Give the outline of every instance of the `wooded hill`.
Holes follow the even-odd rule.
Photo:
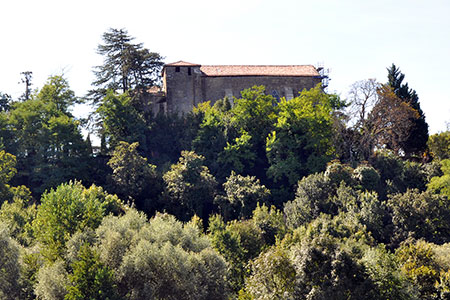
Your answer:
[[[28,83],[23,98],[14,99],[3,93],[0,97],[0,299],[387,299],[450,299],[450,131],[428,136],[428,127],[416,93],[404,81],[404,74],[394,65],[388,68],[388,81],[382,84],[370,79],[355,83],[348,100],[324,92],[320,86],[303,92],[290,101],[273,99],[260,85],[243,91],[240,98],[219,100],[212,107],[207,101],[186,115],[153,115],[142,102],[142,89],[158,82],[157,74],[162,65],[162,57],[133,42],[125,30],[110,29],[104,36],[98,52],[105,57],[104,65],[97,67],[93,90],[83,99],[76,96],[63,76],[51,76],[43,87],[30,93]],[[75,119],[71,112],[74,104],[89,100],[94,110],[89,120]],[[87,126],[102,139],[99,151],[94,151],[90,141],[80,131]]]

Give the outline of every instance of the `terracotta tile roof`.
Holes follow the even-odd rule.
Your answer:
[[[205,75],[210,76],[319,76],[317,69],[311,65],[205,65],[200,67],[200,69]]]
[[[183,61],[178,61],[176,62],[167,64],[166,63],[164,67],[167,66],[189,66],[187,67],[192,66],[190,67],[197,66],[201,66],[198,64],[196,64]]]
[[[161,87],[157,86],[153,86],[149,88],[148,88],[147,92],[151,94],[158,94],[162,93],[162,91]]]

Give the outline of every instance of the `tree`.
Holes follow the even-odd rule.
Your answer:
[[[10,107],[12,100],[10,95],[0,92],[0,112],[8,111],[10,108]]]
[[[108,162],[108,166],[113,170],[112,179],[115,184],[117,192],[122,196],[121,198],[131,197],[138,207],[147,211],[156,208],[155,203],[145,203],[148,201],[155,200],[161,191],[161,185],[157,177],[156,170],[156,166],[149,164],[146,158],[140,156],[137,150],[139,143],[136,142],[131,144],[121,141],[113,151],[110,159]]]
[[[296,282],[295,281],[296,274],[295,269],[287,253],[281,249],[273,247],[262,254],[251,263],[252,274],[246,281],[245,290],[254,297],[251,299],[294,299],[293,294]]]
[[[71,117],[70,110],[74,104],[78,104],[82,102],[75,94],[70,88],[69,84],[66,79],[62,76],[50,76],[45,84],[36,96],[36,98],[40,100],[45,104],[50,104],[55,106],[56,110]]]
[[[209,172],[208,168],[203,165],[204,157],[197,154],[191,151],[182,151],[181,156],[177,164],[172,165],[170,170],[163,175],[164,182],[166,183],[165,194],[170,210],[174,212],[182,220],[188,220],[195,214],[204,219],[211,213],[213,200],[216,192],[215,190],[217,184],[215,179]]]
[[[445,159],[441,161],[441,167],[443,174],[442,176],[438,176],[432,177],[428,185],[428,189],[434,192],[435,193],[439,193],[448,197],[446,198],[450,198],[450,159]]]
[[[215,200],[223,210],[224,215],[231,219],[238,218],[248,218],[258,203],[266,203],[270,195],[270,191],[265,186],[260,184],[260,181],[253,176],[241,176],[232,171],[231,174],[223,185],[225,195],[218,195]]]
[[[57,260],[55,263],[42,266],[37,274],[37,282],[35,288],[35,292],[38,299],[51,300],[63,300],[67,292],[67,278],[68,274],[65,268],[65,262],[61,260]]]
[[[219,254],[212,250],[211,244],[206,236],[200,232],[197,226],[191,222],[183,224],[170,215],[164,214],[158,214],[147,221],[144,215],[131,208],[121,217],[107,216],[97,230],[99,255],[101,260],[115,272],[115,280],[121,297],[128,299],[219,299],[228,299],[228,293],[225,280],[227,266],[224,260]]]
[[[291,248],[291,254],[293,258],[292,263],[296,272],[296,277],[294,295],[295,299],[360,299],[366,297],[372,299],[377,299],[378,292],[373,281],[365,272],[364,266],[362,265],[334,239],[324,236]]]
[[[393,63],[392,66],[386,70],[388,70],[388,84],[396,95],[403,101],[407,103],[417,112],[418,116],[409,118],[412,125],[407,135],[405,140],[400,141],[400,145],[406,155],[419,154],[423,153],[427,149],[428,133],[428,124],[426,123],[425,116],[420,106],[419,98],[415,90],[410,89],[407,83],[403,83],[405,76]]]
[[[2,203],[9,198],[11,193],[11,189],[9,185],[10,180],[15,176],[17,172],[16,165],[16,157],[13,155],[2,150],[0,152],[0,203]]]
[[[352,177],[361,188],[362,190],[375,191],[379,191],[380,187],[380,176],[377,170],[371,166],[366,164],[360,164],[353,172]]]
[[[22,83],[25,84],[25,91],[23,95],[21,97],[22,100],[25,101],[29,100],[31,95],[32,76],[32,72],[30,71],[23,71],[25,72],[21,72],[21,74],[23,77],[21,80]]]
[[[80,182],[69,182],[47,192],[41,197],[41,204],[38,208],[36,217],[33,223],[33,228],[36,235],[36,239],[46,247],[44,254],[50,261],[54,261],[64,253],[66,243],[72,234],[79,230],[87,228],[95,228],[99,226],[104,216],[110,213],[118,213],[121,209],[122,204],[116,196],[109,195],[100,187],[93,185],[88,189],[84,188]]]
[[[288,101],[283,98],[278,106],[279,113],[275,122],[274,130],[269,134],[266,140],[266,150],[267,156],[270,166],[267,171],[267,175],[275,181],[287,182],[291,186],[304,176],[324,170],[327,162],[332,158],[333,150],[331,142],[332,132],[332,113],[334,96],[325,94],[318,85],[317,87],[308,91],[304,90],[299,96]]]
[[[209,224],[208,231],[212,246],[218,253],[224,257],[228,265],[228,282],[232,291],[236,293],[243,287],[246,271],[245,267],[247,263],[245,250],[241,242],[241,238],[238,232],[231,230],[229,226],[227,226],[220,215],[212,215],[209,219]]]
[[[378,89],[378,100],[368,117],[368,133],[370,137],[369,141],[368,141],[370,149],[379,148],[385,148],[393,150],[397,154],[403,151],[407,154],[411,153],[409,148],[404,148],[407,144],[411,134],[411,128],[413,128],[415,120],[420,117],[419,113],[406,102],[404,101],[396,95],[391,87],[385,85]]]
[[[368,115],[373,108],[376,103],[378,99],[377,91],[380,85],[375,79],[368,79],[366,80],[358,81],[352,84],[349,94],[350,106],[349,110],[354,123],[354,127],[361,129],[364,129],[366,124]]]
[[[438,299],[437,297],[439,293],[437,284],[439,281],[440,266],[437,264],[435,255],[432,248],[431,244],[427,243],[422,240],[415,242],[405,242],[396,250],[395,254],[400,264],[401,270],[418,291],[419,293],[419,299],[429,300],[434,299]]]
[[[20,276],[19,253],[19,248],[15,241],[10,237],[5,223],[0,222],[0,291],[0,298],[5,300],[14,299],[18,299],[19,297],[20,286],[19,281]]]
[[[79,251],[77,260],[71,264],[72,273],[68,275],[67,295],[63,299],[70,300],[97,299],[113,300],[119,299],[114,282],[113,273],[110,269],[101,262],[98,254],[90,248],[88,244],[84,244]]]
[[[433,194],[429,192],[420,192],[417,190],[408,190],[405,194],[391,195],[387,204],[392,212],[392,221],[395,227],[395,232],[397,236],[403,239],[410,235],[417,239],[422,238],[428,241],[438,243],[445,243],[450,241],[450,226],[448,222],[450,215],[450,204],[447,197]]]
[[[379,246],[367,249],[364,254],[361,260],[362,263],[365,267],[367,273],[374,282],[380,294],[380,299],[396,299],[400,300],[417,299],[417,294],[414,288],[408,281],[406,277],[400,269],[399,263],[394,253],[387,250],[381,243]]]
[[[89,156],[86,143],[83,139],[79,121],[74,119],[69,110],[72,105],[79,101],[70,89],[67,82],[61,76],[54,76],[49,78],[41,90],[32,95],[32,99],[22,102],[15,103],[8,113],[6,122],[9,137],[5,146],[5,150],[16,156],[18,173],[13,182],[17,185],[25,185],[31,189],[33,193],[40,195],[45,189],[56,186],[62,182],[72,179],[87,179]]]
[[[33,243],[34,237],[33,235],[32,222],[36,216],[36,205],[32,203],[31,191],[23,185],[19,187],[15,187],[11,189],[12,201],[6,201],[1,205],[0,212],[0,222],[7,224],[10,231],[11,236],[21,244],[21,245],[28,246]]]
[[[372,141],[372,136],[368,127],[369,115],[375,105],[379,101],[378,90],[381,86],[375,79],[368,79],[366,80],[358,81],[353,84],[349,93],[350,103],[348,110],[348,114],[335,121],[335,128],[337,135],[335,138],[338,142],[337,150],[342,160],[347,160],[352,163],[358,162],[366,160],[371,156],[373,149]]]
[[[222,159],[222,163],[230,164],[234,167],[244,166],[242,175],[252,175],[258,178],[264,178],[268,165],[268,161],[266,155],[266,140],[268,135],[273,129],[273,125],[276,121],[276,114],[277,110],[276,101],[274,97],[270,95],[265,95],[265,86],[256,86],[241,91],[241,97],[234,100],[234,105],[230,112],[231,116],[230,122],[236,129],[237,135],[230,139]]]
[[[434,134],[429,137],[428,143],[428,147],[431,152],[432,156],[436,158],[441,160],[444,159],[449,159],[450,157],[450,131],[446,131],[440,133]]]
[[[260,229],[264,238],[266,245],[273,245],[277,240],[281,240],[283,238],[287,231],[285,222],[283,212],[277,209],[273,204],[270,208],[264,204],[259,206],[259,202],[252,214],[252,220]]]
[[[104,57],[104,62],[102,66],[97,66],[94,72],[96,79],[92,84],[97,88],[88,92],[95,102],[97,102],[105,95],[107,90],[111,90],[115,92],[132,90],[136,92],[145,92],[147,88],[158,83],[159,78],[159,74],[163,65],[162,58],[158,53],[151,52],[140,44],[132,44],[134,38],[128,35],[127,30],[111,28],[103,34],[103,43],[98,46],[97,52]]]
[[[293,201],[286,202],[284,206],[284,213],[286,217],[286,223],[288,227],[294,229],[301,225],[309,222],[318,217],[322,213],[326,213],[337,212],[337,208],[331,200],[330,197],[333,191],[333,188],[330,184],[329,178],[325,177],[323,173],[318,173],[316,174],[312,174],[304,178],[298,182],[298,186],[295,198]]]
[[[121,140],[129,143],[138,142],[141,146],[142,149],[147,150],[145,133],[146,135],[146,123],[142,114],[131,105],[131,98],[128,93],[116,94],[111,90],[109,90],[103,99],[101,104],[97,110],[102,122],[102,127],[101,132],[102,136],[106,138],[108,148],[115,148]]]

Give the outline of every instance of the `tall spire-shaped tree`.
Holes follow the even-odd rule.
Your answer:
[[[416,110],[419,115],[419,118],[413,120],[413,125],[408,138],[400,145],[407,156],[423,153],[427,149],[428,133],[428,125],[425,120],[425,116],[420,106],[419,98],[415,90],[409,88],[408,83],[403,83],[405,76],[395,64],[394,64],[388,69],[388,85],[392,88],[394,92],[400,99],[409,104],[412,108]]]

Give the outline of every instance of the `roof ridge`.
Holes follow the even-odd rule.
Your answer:
[[[247,66],[251,66],[260,67],[258,66],[265,67],[273,67],[271,66],[278,67],[288,67],[305,66],[313,66],[314,68],[314,65],[310,64],[304,64],[300,65],[201,65],[203,68],[203,66],[208,67],[213,67],[218,66],[216,67],[225,66],[227,67],[232,66],[240,67]]]
[[[202,65],[188,62],[181,60],[171,63],[165,64],[165,66],[175,66],[179,65],[196,66],[200,66]]]

